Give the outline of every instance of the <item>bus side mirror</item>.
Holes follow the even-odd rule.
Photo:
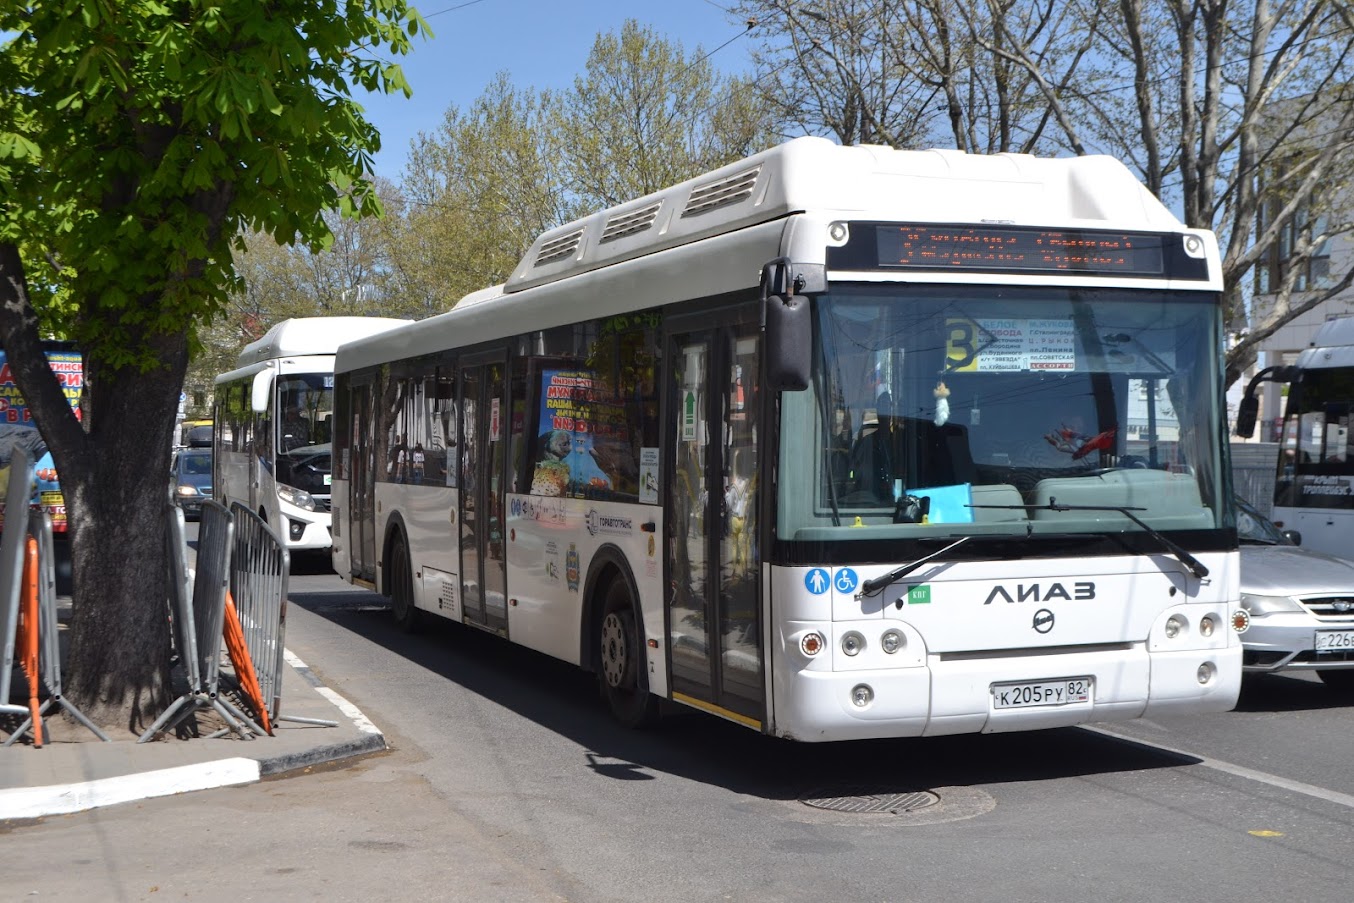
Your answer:
[[[812,340],[810,304],[808,298],[798,295],[770,295],[764,303],[767,367],[767,377],[770,389],[774,391],[801,391],[808,388],[810,376]]]
[[[1251,438],[1254,434],[1259,408],[1259,398],[1249,394],[1242,398],[1238,406],[1235,433],[1238,437]]]

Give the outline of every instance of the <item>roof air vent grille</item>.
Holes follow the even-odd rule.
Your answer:
[[[644,231],[651,228],[656,219],[661,205],[661,201],[635,211],[615,216],[609,219],[599,243],[605,243]]]
[[[683,217],[697,216],[718,208],[743,201],[750,198],[760,170],[760,165],[741,172],[694,188],[681,215]]]
[[[543,243],[539,251],[534,265],[538,267],[545,264],[571,257],[580,246],[584,230],[581,228]]]

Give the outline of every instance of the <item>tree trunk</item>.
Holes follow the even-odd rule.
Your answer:
[[[167,602],[167,563],[165,530],[172,434],[187,356],[186,336],[157,338],[166,367],[150,373],[100,370],[97,360],[88,362],[91,420],[84,450],[78,453],[82,466],[67,466],[60,451],[54,449],[71,518],[73,616],[63,680],[68,695],[93,721],[114,730],[123,729],[139,734],[164,712],[170,702],[170,633]],[[140,442],[128,442],[128,436],[142,437]]]

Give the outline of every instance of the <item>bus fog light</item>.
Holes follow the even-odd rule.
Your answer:
[[[1249,612],[1244,609],[1237,609],[1233,614],[1231,619],[1232,627],[1236,633],[1240,634],[1245,632],[1249,628],[1251,620]]]
[[[1212,615],[1207,615],[1202,617],[1199,623],[1199,631],[1202,637],[1211,637],[1215,628],[1215,621]]]
[[[815,656],[823,649],[825,642],[823,636],[816,632],[809,632],[802,637],[800,641],[801,651],[807,656]]]
[[[1216,666],[1211,662],[1204,662],[1199,667],[1196,674],[1199,684],[1206,685],[1212,682],[1217,673]]]
[[[890,629],[881,636],[881,647],[886,654],[895,654],[905,643],[904,637],[899,630]]]
[[[870,686],[861,684],[854,687],[851,692],[851,701],[856,707],[863,708],[869,705],[873,701],[874,693]]]
[[[1186,623],[1184,619],[1177,615],[1172,615],[1167,621],[1164,626],[1165,636],[1169,639],[1174,639],[1180,635],[1186,628]]]
[[[848,656],[857,656],[866,646],[865,637],[856,631],[851,631],[843,635],[841,642],[842,651]]]

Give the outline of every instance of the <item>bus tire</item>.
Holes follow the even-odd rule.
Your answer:
[[[598,668],[599,686],[614,718],[626,727],[639,728],[652,724],[657,719],[658,701],[641,682],[644,655],[631,594],[624,579],[616,577],[610,581],[604,596],[598,635]]]
[[[1343,694],[1354,694],[1354,669],[1328,669],[1317,671],[1317,675],[1330,689]]]
[[[403,534],[397,531],[391,540],[389,552],[386,559],[389,570],[389,576],[386,585],[391,602],[391,612],[396,625],[404,632],[413,632],[419,626],[419,610],[415,607],[412,568],[409,555]]]

